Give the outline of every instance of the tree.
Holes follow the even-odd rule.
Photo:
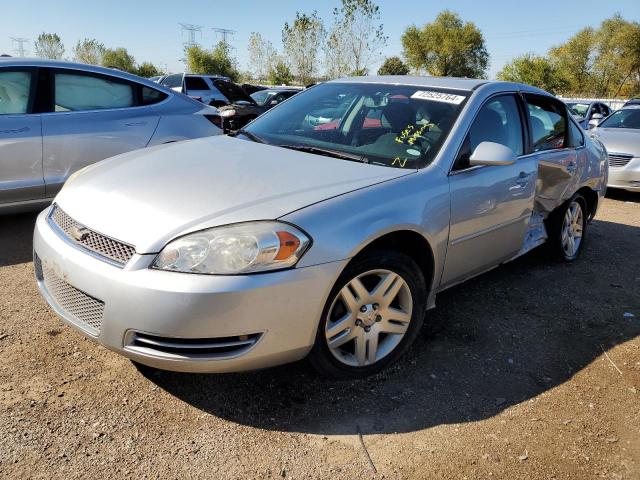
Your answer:
[[[39,57],[51,59],[62,59],[65,49],[60,37],[54,33],[43,33],[39,35],[37,40],[34,45],[36,55]]]
[[[329,77],[349,75],[361,75],[366,73],[373,59],[381,54],[381,50],[386,46],[388,39],[384,34],[383,25],[377,23],[380,19],[379,7],[371,0],[342,0],[341,8],[334,8],[334,22],[327,38],[326,55],[328,73]]]
[[[515,58],[506,64],[498,74],[497,77],[502,80],[523,83],[538,87],[555,94],[566,91],[570,84],[567,80],[562,71],[547,58],[529,53]]]
[[[583,95],[612,97],[629,96],[640,93],[640,23],[625,20],[619,13],[603,21],[598,29],[587,28],[570,37],[566,42],[551,49],[549,55],[551,60],[566,73],[569,84],[570,93]]]
[[[148,78],[161,75],[162,71],[158,68],[151,62],[144,62],[138,66],[135,73],[140,76],[144,78]]]
[[[404,55],[410,66],[419,69],[423,69],[433,75],[479,78],[484,78],[489,58],[482,32],[471,22],[463,22],[459,15],[453,12],[446,10],[439,14],[433,22],[425,25],[420,29],[414,25],[407,28],[402,36]]]
[[[260,33],[252,32],[249,38],[248,50],[249,54],[250,67],[254,77],[259,81],[264,81],[268,76],[276,56],[276,52],[271,42],[263,38]]]
[[[73,50],[75,61],[82,63],[94,65],[98,65],[102,64],[102,59],[106,49],[104,45],[95,39],[85,39],[81,41],[78,41]]]
[[[405,75],[409,74],[410,70],[408,66],[397,56],[393,56],[386,59],[378,71],[378,75]]]
[[[303,84],[308,84],[313,80],[313,76],[317,69],[318,59],[318,53],[324,41],[326,34],[323,23],[315,10],[311,15],[303,14],[296,12],[296,17],[292,24],[285,23],[282,32],[282,40],[285,53],[292,67],[293,72],[299,81]]]
[[[587,93],[592,91],[594,79],[592,78],[594,59],[593,53],[596,43],[596,37],[595,30],[591,28],[584,28],[573,36],[565,43],[559,46],[552,48],[549,52],[549,59],[564,73],[568,83],[567,90],[574,93]]]
[[[287,65],[282,58],[277,58],[271,66],[268,73],[268,80],[271,85],[290,85],[293,81],[293,76],[290,69]]]
[[[105,49],[102,58],[102,65],[106,67],[113,68],[132,73],[136,73],[136,69],[135,60],[133,56],[129,54],[125,48],[120,47],[115,49]]]
[[[240,76],[235,59],[230,54],[230,46],[225,42],[221,40],[210,52],[199,46],[192,46],[186,49],[187,66],[189,73],[202,74],[212,74],[225,76],[229,77],[232,81],[236,81]]]

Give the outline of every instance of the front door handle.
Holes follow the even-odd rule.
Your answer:
[[[141,121],[137,122],[133,122],[125,123],[125,126],[129,127],[138,126],[143,126],[147,124],[147,122],[145,121]]]
[[[528,184],[530,176],[526,172],[522,171],[519,175],[516,181],[516,183],[522,187],[524,187]]]

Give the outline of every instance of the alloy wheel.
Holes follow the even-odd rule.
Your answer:
[[[413,301],[409,285],[402,276],[390,270],[379,269],[365,272],[352,279],[339,290],[331,305],[325,325],[325,338],[330,351],[335,358],[344,364],[357,367],[372,365],[393,351],[401,341],[407,331],[412,317]]]
[[[575,256],[579,250],[583,234],[584,220],[584,216],[581,204],[575,200],[571,202],[564,215],[561,233],[561,242],[563,251],[566,257],[570,258]]]

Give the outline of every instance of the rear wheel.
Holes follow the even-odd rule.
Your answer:
[[[340,277],[329,296],[318,330],[315,343],[309,358],[313,366],[322,374],[329,377],[343,379],[364,377],[378,372],[398,359],[408,348],[415,338],[423,322],[426,302],[426,290],[424,277],[418,265],[408,256],[394,252],[387,253],[375,252],[355,260]]]
[[[579,256],[583,247],[588,217],[585,198],[577,194],[550,215],[548,223],[549,229],[549,239],[548,244],[550,252],[554,258],[560,261],[569,262],[576,260]]]

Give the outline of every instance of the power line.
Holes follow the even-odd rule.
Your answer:
[[[28,43],[30,41],[28,38],[16,37],[10,37],[11,40],[16,44],[17,44],[17,48],[14,49],[14,52],[20,57],[25,57],[26,55],[26,50],[24,46],[24,44]]]

